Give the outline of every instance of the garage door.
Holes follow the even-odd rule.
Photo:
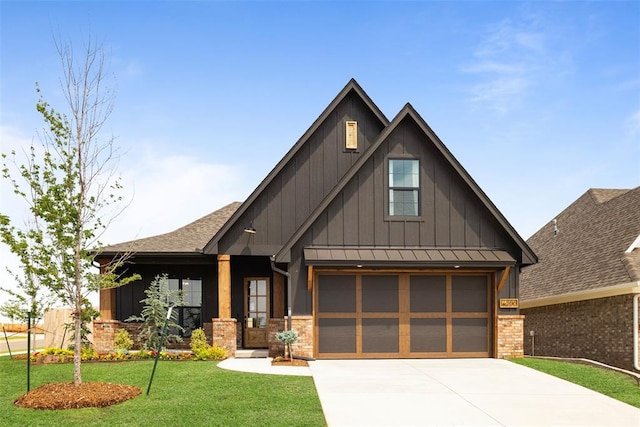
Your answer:
[[[488,357],[490,352],[491,328],[490,305],[490,274],[482,274],[366,274],[319,273],[317,277],[314,296],[316,339],[315,351],[318,358],[393,358],[460,357]]]

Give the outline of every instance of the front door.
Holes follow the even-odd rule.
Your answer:
[[[269,315],[269,308],[270,304],[269,299],[269,278],[246,278],[244,290],[245,297],[244,336],[244,348],[264,348],[268,347],[268,341],[267,326]]]

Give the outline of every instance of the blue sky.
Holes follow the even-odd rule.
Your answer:
[[[35,81],[39,82],[45,99],[60,111],[65,109],[59,86],[61,69],[52,39],[55,33],[80,48],[89,36],[104,43],[117,95],[115,109],[107,124],[123,153],[119,166],[131,204],[104,237],[110,243],[171,231],[230,202],[245,199],[353,76],[390,120],[408,101],[412,104],[522,236],[527,238],[590,187],[631,188],[640,185],[640,1],[548,2],[209,2],[102,2],[0,1],[0,137],[3,152],[29,143],[43,123],[36,111]],[[20,215],[3,183],[0,211]]]

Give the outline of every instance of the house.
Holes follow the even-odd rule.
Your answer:
[[[639,361],[634,359],[634,331],[638,326],[634,318],[634,302],[640,294],[640,186],[633,189],[590,189],[536,233],[527,241],[539,257],[539,263],[525,268],[521,274],[521,310],[525,315],[526,354],[564,357],[586,358],[630,370]]]
[[[184,290],[189,304],[180,311],[180,320],[187,329],[202,325],[215,343],[234,355],[237,348],[268,348],[272,355],[282,351],[275,339],[276,332],[292,328],[299,333],[293,351],[299,355],[317,358],[505,357],[522,355],[522,317],[518,312],[519,275],[521,267],[535,263],[537,257],[411,105],[407,104],[390,122],[354,79],[350,81],[242,205],[232,204],[175,232],[107,247],[102,256],[106,259],[128,249],[136,252],[129,269],[142,275],[143,280],[120,288],[101,291],[100,341],[107,347],[111,335],[129,315],[139,312],[144,289],[157,274],[168,273],[173,287]]]

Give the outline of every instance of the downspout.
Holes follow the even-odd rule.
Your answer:
[[[287,289],[287,329],[292,331],[292,292],[290,280],[290,275],[288,272],[278,268],[275,264],[275,255],[271,255],[270,259],[272,271],[282,274],[286,277]]]
[[[634,361],[634,368],[640,372],[640,364],[638,360],[639,355],[638,332],[638,302],[640,298],[640,294],[635,294],[633,300],[633,340],[634,340],[633,344],[634,354],[633,353]]]

